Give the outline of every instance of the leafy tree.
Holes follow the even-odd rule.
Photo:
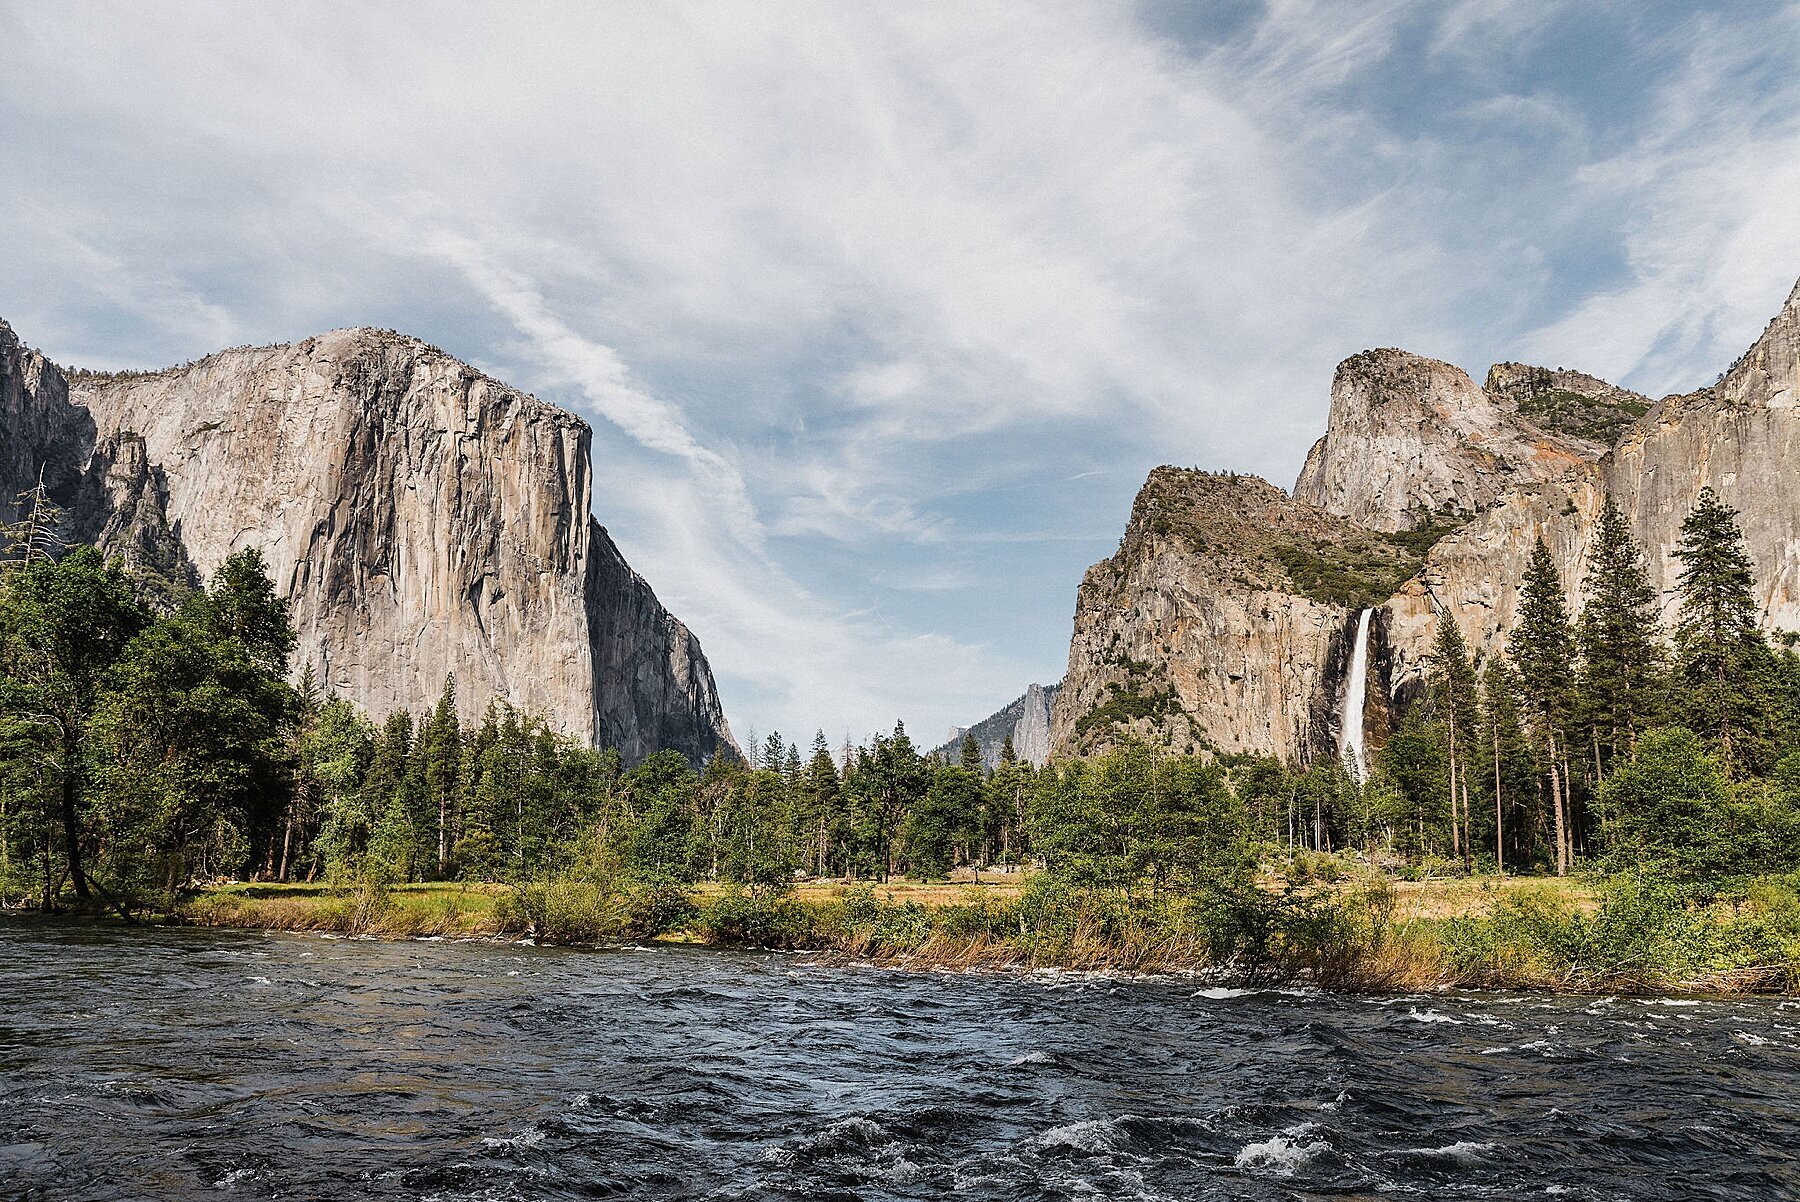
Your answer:
[[[845,783],[855,802],[854,835],[864,862],[883,882],[892,875],[898,833],[907,811],[923,796],[930,783],[930,770],[905,731],[904,723],[897,723],[890,737],[877,736],[866,753],[858,757]]]
[[[321,703],[316,719],[303,734],[302,769],[310,774],[310,787],[316,791],[321,819],[307,880],[314,879],[322,869],[335,878],[351,877],[360,869],[377,816],[371,813],[368,796],[363,787],[374,757],[378,732],[367,716],[345,699],[333,697]]]
[[[1711,879],[1760,867],[1746,852],[1758,845],[1758,809],[1735,800],[1729,777],[1720,759],[1708,753],[1702,740],[1687,729],[1671,728],[1646,733],[1633,760],[1617,769],[1599,791],[1597,802],[1607,824],[1610,846],[1606,865],[1615,870],[1636,871],[1650,868],[1664,875],[1686,879]]]
[[[297,642],[287,601],[277,593],[260,550],[252,547],[228,555],[210,582],[209,591],[212,604],[211,622],[223,636],[234,638],[252,661],[266,672],[279,676],[286,675]]]
[[[242,571],[206,592],[190,593],[173,616],[152,624],[132,639],[108,671],[104,696],[96,711],[93,759],[103,788],[109,858],[117,879],[141,891],[154,888],[169,900],[197,873],[236,875],[257,832],[272,835],[276,812],[268,803],[287,787],[287,729],[296,703],[272,649],[293,644],[282,607],[269,626],[245,627],[238,622],[242,595],[257,589]],[[239,561],[256,568],[261,560]]]
[[[983,793],[983,782],[978,770],[958,765],[941,768],[934,773],[926,793],[909,809],[902,826],[902,833],[911,874],[926,879],[946,877],[955,862],[957,844],[966,844],[979,830]]]
[[[1139,887],[1188,889],[1239,878],[1247,864],[1243,810],[1219,766],[1193,757],[1163,756],[1135,740],[1090,759],[1056,763],[1037,775],[1031,811],[1032,837],[1051,870],[1089,889],[1121,888],[1129,895]]]
[[[2,582],[4,623],[0,628],[0,715],[5,738],[27,751],[55,798],[55,824],[60,830],[61,871],[53,875],[46,866],[44,906],[50,908],[65,876],[79,899],[92,896],[83,857],[89,840],[87,795],[91,726],[107,672],[133,639],[151,620],[120,564],[107,562],[93,547],[76,547],[58,561],[38,552],[7,568]]]
[[[1437,816],[1442,810],[1442,800],[1447,794],[1450,775],[1445,759],[1446,740],[1441,723],[1427,714],[1424,706],[1413,706],[1403,717],[1399,727],[1381,750],[1378,764],[1381,777],[1392,784],[1402,801],[1402,815],[1399,819],[1394,841],[1401,850],[1417,854],[1434,853],[1443,848]],[[1300,783],[1301,792],[1313,799],[1313,809],[1335,805],[1345,791],[1345,782],[1319,768],[1310,770]],[[1316,838],[1308,844],[1318,850],[1325,850],[1324,842]],[[1326,824],[1316,818],[1315,824],[1322,830]]]
[[[628,842],[628,861],[642,872],[680,881],[694,880],[693,843],[696,836],[695,815],[699,781],[681,752],[664,749],[653,754],[624,776],[621,785],[633,820]],[[731,831],[722,832],[722,841],[729,842]]]

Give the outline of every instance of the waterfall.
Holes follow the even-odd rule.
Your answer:
[[[1340,717],[1339,747],[1340,759],[1352,767],[1359,780],[1366,779],[1363,718],[1367,681],[1367,658],[1368,638],[1374,609],[1365,608],[1360,613]]]

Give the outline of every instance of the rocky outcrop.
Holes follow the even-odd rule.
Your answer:
[[[1622,433],[1651,409],[1651,399],[1591,375],[1567,369],[1551,369],[1510,362],[1490,367],[1483,390],[1539,428],[1572,441],[1587,459],[1596,459],[1615,443]]]
[[[1458,367],[1398,350],[1384,349],[1357,354],[1339,365],[1333,381],[1328,431],[1311,449],[1293,491],[1295,499],[1380,531],[1406,530],[1478,512],[1492,505],[1513,487],[1552,478],[1599,455],[1605,448],[1541,429],[1524,418],[1513,401],[1481,389]]]
[[[1300,758],[1327,753],[1336,743],[1337,693],[1344,675],[1357,610],[1385,599],[1417,569],[1419,558],[1398,541],[1291,498],[1261,478],[1158,467],[1140,492],[1118,554],[1088,570],[1079,590],[1068,670],[1052,714],[1051,754],[1080,754],[1104,748],[1129,735],[1180,751],[1257,752]]]
[[[1042,766],[1050,756],[1051,708],[1060,689],[1060,683],[1047,686],[1032,683],[1023,695],[987,718],[969,727],[952,727],[949,739],[933,753],[952,763],[958,760],[965,737],[974,737],[985,766],[991,769],[998,767],[1006,740],[1010,737],[1017,757],[1035,766]]]
[[[291,604],[299,641],[296,668],[311,666],[321,684],[379,714],[428,703],[453,673],[468,718],[497,698],[544,715],[564,732],[617,747],[628,761],[671,746],[700,761],[733,747],[706,661],[692,635],[660,606],[590,515],[590,431],[580,419],[500,383],[419,340],[383,330],[340,330],[295,344],[224,351],[175,370],[77,375],[65,380],[33,353],[15,349],[1,387],[9,437],[4,469],[11,483],[41,468],[61,482],[75,532],[150,567],[178,586],[209,574],[238,548],[257,546]]]
[[[1357,609],[1372,605],[1375,667],[1363,711],[1372,741],[1419,687],[1437,622],[1451,617],[1479,656],[1502,649],[1516,622],[1519,583],[1535,542],[1545,541],[1576,607],[1599,509],[1609,495],[1629,518],[1672,626],[1680,526],[1705,486],[1736,508],[1756,573],[1765,628],[1800,631],[1800,504],[1793,489],[1800,457],[1800,288],[1799,284],[1754,346],[1712,388],[1655,402],[1585,373],[1508,363],[1494,366],[1481,389],[1457,368],[1397,351],[1369,351],[1342,364],[1333,382],[1330,429],[1310,453],[1291,501],[1268,485],[1192,488],[1170,490],[1171,468],[1151,473],[1118,556],[1090,569],[1079,593],[1069,671],[1052,730],[1055,755],[1088,750],[1081,715],[1113,712],[1134,732],[1169,745],[1257,751],[1302,758],[1330,750],[1321,730],[1356,705],[1342,696],[1344,643]],[[1398,580],[1353,547],[1383,539],[1423,558]],[[1295,542],[1282,532],[1314,522],[1315,542]],[[1285,569],[1281,581],[1255,566],[1272,557]],[[1328,518],[1341,522],[1331,535],[1316,524]]]
[[[1800,464],[1800,288],[1799,284],[1756,343],[1711,389],[1665,398],[1625,429],[1614,448],[1598,460],[1538,485],[1518,489],[1432,549],[1421,575],[1389,604],[1396,633],[1393,679],[1402,690],[1420,678],[1422,660],[1441,614],[1453,614],[1473,647],[1484,653],[1501,647],[1514,625],[1518,584],[1534,542],[1541,537],[1550,547],[1567,590],[1576,604],[1598,513],[1607,495],[1628,516],[1662,601],[1665,630],[1674,626],[1678,564],[1673,555],[1683,522],[1703,487],[1711,487],[1736,510],[1755,570],[1764,627],[1771,631],[1800,631],[1800,502],[1795,499],[1796,464]]]

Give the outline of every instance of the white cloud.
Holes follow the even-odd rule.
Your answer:
[[[1791,18],[1771,18],[1747,37],[1723,26],[1685,26],[1692,57],[1645,102],[1629,135],[1589,112],[1558,65],[1532,66],[1566,5],[1275,0],[1230,36],[1153,34],[1127,5],[720,3],[692,5],[371,6],[0,7],[0,157],[28,184],[0,206],[1,313],[81,362],[119,362],[121,345],[174,361],[217,346],[363,322],[407,328],[597,419],[596,507],[634,564],[704,640],[738,728],[864,732],[905,715],[928,735],[1055,675],[1079,569],[1109,551],[1143,470],[1163,461],[1260,470],[1285,485],[1323,419],[1331,365],[1364,346],[1403,344],[1446,358],[1528,353],[1619,374],[1686,376],[1765,313],[1796,255],[1793,85],[1766,79],[1760,98],[1731,87],[1754,57],[1794,43]],[[1630,267],[1583,278],[1581,305],[1559,296],[1570,254],[1616,250]],[[1551,302],[1563,316],[1518,345]]]
[[[1705,386],[1751,343],[1784,300],[1800,271],[1800,83],[1788,71],[1764,80],[1755,73],[1771,47],[1800,44],[1800,14],[1788,9],[1749,30],[1694,27],[1681,68],[1656,81],[1648,97],[1644,135],[1582,169],[1582,185],[1621,217],[1622,247],[1631,272],[1619,285],[1587,298],[1563,318],[1533,334],[1526,344],[1538,358],[1582,366],[1657,395]]]

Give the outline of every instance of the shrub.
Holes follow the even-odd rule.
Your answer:
[[[815,946],[820,942],[820,932],[813,908],[789,896],[757,893],[731,888],[698,910],[695,920],[701,933],[711,941],[737,943],[770,948],[793,948]]]

